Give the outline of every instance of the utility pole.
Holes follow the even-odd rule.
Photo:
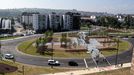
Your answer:
[[[53,48],[54,44],[53,37],[52,35],[52,42],[51,40],[52,46],[52,54],[51,58],[53,61]],[[53,65],[51,65],[51,68],[53,68]]]
[[[1,53],[1,40],[0,42],[0,55]]]
[[[1,46],[1,40],[0,42],[0,58],[2,61],[2,53],[1,48],[2,44]]]
[[[117,42],[117,50],[116,55],[115,64],[117,67],[118,62],[118,58],[119,48],[119,37],[116,39],[118,39]]]
[[[53,49],[54,43],[52,39],[52,57],[51,57],[53,60]]]
[[[0,43],[0,60],[2,60],[1,48],[1,40]]]
[[[22,69],[22,71],[23,75],[25,75],[24,66],[23,64]]]

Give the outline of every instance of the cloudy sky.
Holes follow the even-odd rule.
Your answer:
[[[97,12],[101,12],[116,13],[134,13],[134,0],[0,0],[0,9],[15,8],[44,8],[59,9],[74,9],[86,11]]]

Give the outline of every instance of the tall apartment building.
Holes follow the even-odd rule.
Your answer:
[[[72,19],[70,15],[62,15],[63,21],[62,25],[63,24],[62,28],[63,26],[63,30],[71,30],[72,26],[71,28],[72,23]]]
[[[62,19],[61,15],[57,15],[56,13],[51,13],[53,14],[49,14],[48,21],[48,29],[54,30],[55,31],[61,28],[61,17]]]
[[[22,16],[22,21],[20,22],[27,24],[32,24],[32,28],[36,31],[40,31],[51,30],[57,31],[66,30],[72,30],[76,29],[74,30],[78,29],[76,30],[80,29],[80,14],[76,13],[71,13],[71,12],[64,14],[57,14],[53,12],[49,14],[30,13],[23,13]]]
[[[45,15],[39,15],[39,21],[38,19],[39,25],[39,29],[42,30],[47,30],[48,28],[48,21],[47,23],[48,19],[48,15],[44,14]]]
[[[10,19],[0,18],[0,29],[6,30],[11,29],[11,20]]]
[[[36,31],[44,31],[48,29],[48,21],[47,23],[48,19],[48,15],[44,15],[36,14],[32,14],[33,18],[32,17],[33,24],[32,22],[33,26],[33,29]]]
[[[33,28],[36,32],[39,28],[39,14],[33,14],[32,17],[33,15],[32,21],[33,19],[33,23],[31,24],[33,24]]]
[[[30,12],[32,13],[27,12],[23,12],[21,18],[21,22],[27,24],[32,24],[33,22],[33,14],[40,14],[37,12]]]
[[[79,30],[80,28],[81,21],[80,20],[81,18],[80,13],[76,13],[68,12],[65,14],[70,16],[70,25],[72,26],[70,26],[72,30]]]
[[[0,30],[2,27],[2,19],[4,18],[0,18]]]

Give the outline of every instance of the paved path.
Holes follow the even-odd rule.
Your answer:
[[[121,67],[122,66],[115,67],[114,65],[112,66],[103,67],[95,68],[91,68],[83,70],[72,71],[64,72],[57,73],[49,74],[40,74],[43,75],[82,75],[96,73],[106,71],[116,70],[119,69],[129,67],[131,66],[131,63],[127,63],[125,64]]]

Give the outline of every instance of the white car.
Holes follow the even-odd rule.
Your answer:
[[[14,59],[14,56],[13,55],[8,53],[9,54],[4,54],[4,58],[7,59]]]
[[[54,60],[50,59],[49,61],[48,59],[48,65],[57,66],[61,65],[60,64],[59,61]]]

